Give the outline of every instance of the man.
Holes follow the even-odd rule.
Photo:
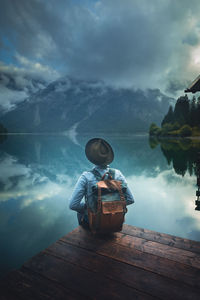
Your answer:
[[[84,199],[87,199],[87,203],[91,206],[93,205],[92,188],[98,181],[95,175],[95,173],[102,177],[105,174],[109,172],[109,164],[114,160],[114,154],[112,149],[110,145],[104,140],[100,138],[94,138],[89,140],[85,148],[85,152],[87,159],[95,165],[91,171],[87,171],[82,173],[82,174],[78,180],[71,196],[70,201],[69,208],[73,210],[77,211],[77,215],[79,224],[86,228],[90,228],[89,227],[87,212],[87,206]],[[122,182],[122,184],[127,184],[126,179],[118,169],[114,169],[115,178],[112,179],[118,180]],[[127,188],[125,194],[126,201],[126,205],[132,204],[134,201],[132,194],[128,187]]]

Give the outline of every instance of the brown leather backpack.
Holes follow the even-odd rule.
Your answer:
[[[114,180],[112,175],[114,175],[114,170],[110,168],[109,172],[104,174],[100,181],[97,182],[96,186],[93,187],[93,201],[96,201],[96,207],[95,211],[90,209],[88,206],[88,214],[89,224],[90,228],[93,233],[107,233],[121,231],[124,220],[125,213],[127,212],[126,205],[126,201],[124,193],[125,189],[124,186],[122,189],[122,181]],[[97,179],[98,174],[92,171]]]

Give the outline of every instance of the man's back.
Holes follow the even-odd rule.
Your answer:
[[[94,138],[89,141],[86,146],[85,151],[88,160],[92,162],[96,166],[92,170],[83,172],[75,186],[70,201],[69,208],[73,210],[77,211],[79,224],[82,224],[83,219],[87,224],[88,220],[88,215],[87,206],[93,208],[91,207],[95,205],[94,200],[92,188],[101,179],[104,174],[109,173],[109,166],[108,164],[112,162],[114,158],[114,154],[112,149],[110,145],[104,140],[100,138]],[[119,170],[113,168],[114,172],[114,180],[120,181],[122,185],[127,185],[126,179]],[[127,205],[134,203],[134,200],[131,192],[127,186],[125,193],[126,206]],[[99,177],[94,174],[99,174]]]
[[[93,200],[93,193],[92,188],[98,181],[93,171],[95,171],[99,173],[100,177],[109,172],[109,166],[103,167],[99,166],[95,166],[92,170],[83,172],[78,181],[75,187],[72,195],[70,201],[70,209],[74,210],[81,214],[82,215],[87,215],[87,208],[85,204],[85,199],[87,199],[87,202],[91,209],[95,206],[95,204]],[[118,170],[114,168],[114,173],[115,175],[113,179],[120,181],[125,185],[127,184],[126,180],[122,173]],[[127,188],[125,194],[126,201],[126,205],[128,205],[134,203],[134,200],[131,192],[127,186]]]

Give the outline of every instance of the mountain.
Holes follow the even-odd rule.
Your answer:
[[[11,110],[15,109],[18,104],[22,101],[26,99],[35,93],[39,90],[45,88],[47,85],[47,81],[44,80],[35,76],[35,78],[30,74],[26,74],[22,72],[15,72],[11,73],[11,71],[8,72],[0,70],[0,116]]]
[[[139,133],[148,131],[149,126],[151,122],[160,123],[162,117],[166,112],[173,99],[162,94],[158,89],[145,91],[128,89],[116,88],[106,85],[100,81],[88,81],[66,77],[55,81],[46,87],[40,90],[22,102],[13,110],[2,116],[0,122],[2,122],[9,132],[67,132],[75,130],[79,133],[100,133],[104,132],[111,133]]]

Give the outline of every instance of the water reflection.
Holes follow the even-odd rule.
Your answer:
[[[7,135],[5,134],[1,134],[0,132],[0,144],[4,142],[7,138]]]
[[[149,143],[151,148],[154,149],[160,144],[161,150],[167,161],[168,165],[172,165],[174,170],[178,175],[185,176],[187,171],[190,175],[190,176],[195,175],[197,179],[197,186],[198,190],[196,192],[197,199],[194,204],[196,205],[195,210],[200,210],[200,139],[162,139],[158,140],[157,138],[150,138]]]
[[[76,214],[68,209],[68,200],[75,182],[83,171],[91,169],[92,166],[85,157],[84,150],[86,142],[93,136],[77,136],[75,140],[65,136],[52,136],[20,135],[18,136],[9,136],[0,146],[0,255],[1,275],[13,268],[19,267],[23,262],[40,251],[77,226]],[[137,226],[193,239],[200,240],[200,214],[195,209],[194,198],[190,198],[194,193],[196,181],[195,176],[194,160],[186,163],[190,168],[189,174],[185,169],[185,165],[178,164],[179,157],[173,158],[171,146],[166,143],[164,147],[155,147],[155,142],[149,148],[148,137],[122,136],[116,136],[100,135],[111,144],[115,152],[115,159],[112,167],[120,169],[126,177],[136,201],[134,205],[130,206],[126,219],[126,223]],[[166,158],[176,166],[177,175],[172,166],[166,162]],[[171,153],[167,153],[168,146]],[[187,156],[184,151],[185,158],[187,161]]]
[[[196,210],[200,211],[200,152],[198,152],[198,157],[196,161],[196,166],[197,182],[197,186],[198,188],[196,192],[196,196],[197,198],[195,202],[196,206],[195,210]]]

